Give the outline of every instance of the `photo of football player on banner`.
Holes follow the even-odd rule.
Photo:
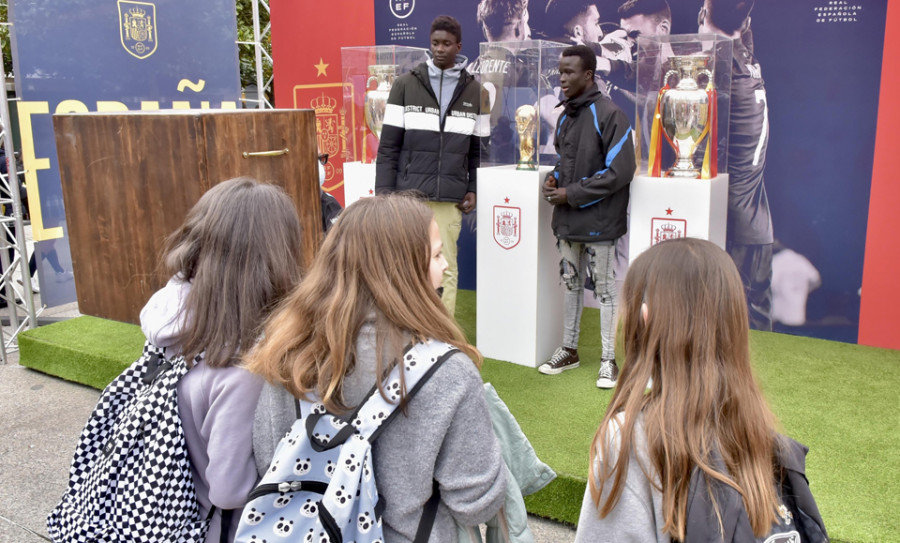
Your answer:
[[[752,327],[856,343],[858,337],[860,303],[887,4],[886,0],[804,0],[790,3],[695,0],[686,3],[663,0],[466,0],[450,5],[420,2],[375,2],[375,44],[427,45],[429,22],[442,12],[457,17],[463,28],[462,49],[476,75],[503,67],[503,63],[479,58],[479,42],[536,39],[587,45],[597,54],[597,84],[638,126],[645,169],[651,133],[649,119],[637,119],[636,94],[637,83],[636,58],[639,37],[672,34],[716,34],[734,40],[731,88],[715,89],[731,97],[727,135],[719,133],[718,144],[726,148],[729,181],[727,248],[745,280]],[[559,97],[549,95],[541,99],[539,115],[549,123]],[[466,247],[462,236],[460,251],[460,287],[466,288]],[[837,100],[841,105],[840,115],[830,114]],[[497,141],[491,145],[510,145],[510,141]]]

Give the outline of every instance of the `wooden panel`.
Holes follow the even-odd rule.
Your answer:
[[[321,240],[321,214],[319,209],[314,116],[312,111],[287,110],[275,111],[248,110],[231,112],[210,111],[94,113],[53,116],[79,309],[83,314],[137,323],[140,309],[166,279],[157,265],[165,237],[181,224],[188,210],[211,185],[242,174],[283,186],[298,206],[304,231],[304,263],[310,262]],[[289,148],[286,156],[244,159],[241,152]]]
[[[201,143],[199,119],[194,115],[84,115],[54,116],[54,126],[79,310],[84,314],[136,323],[143,303],[166,281],[158,272],[157,264],[164,240],[182,221],[187,212],[202,194],[201,182],[206,174]]]
[[[206,155],[207,178],[213,183],[243,175],[282,186],[297,206],[303,230],[303,262],[305,267],[310,263],[317,250],[322,237],[322,228],[316,155],[315,117],[313,110],[266,110],[250,112],[246,111],[222,112],[204,117],[203,124]],[[286,154],[245,158],[242,153],[261,153],[288,149]]]

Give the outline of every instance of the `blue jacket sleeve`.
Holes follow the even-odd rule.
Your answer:
[[[628,186],[634,175],[636,167],[633,134],[629,121],[623,112],[617,108],[611,110],[600,125],[600,151],[606,158],[604,167],[592,175],[566,187],[567,202],[574,207],[587,207]]]

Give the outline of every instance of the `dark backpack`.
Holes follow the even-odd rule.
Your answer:
[[[144,346],[143,355],[105,388],[80,437],[72,462],[68,487],[60,502],[49,515],[47,523],[49,535],[55,543],[182,542],[204,542],[214,508],[206,518],[201,518],[177,402],[177,382],[189,371],[183,356],[167,359],[165,350],[147,342]]]
[[[701,470],[695,468],[690,484],[685,543],[723,542],[728,543],[828,543],[828,537],[822,519],[805,475],[805,457],[809,448],[785,436],[778,436],[779,446],[777,461],[780,472],[777,490],[781,505],[776,523],[765,537],[757,538],[753,532],[740,494],[733,488],[718,481],[710,481]],[[707,483],[715,496],[721,514],[724,534],[720,532],[719,525],[707,488]],[[720,467],[725,465],[719,458]]]

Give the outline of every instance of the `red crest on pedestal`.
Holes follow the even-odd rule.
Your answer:
[[[493,239],[504,249],[511,249],[517,245],[521,239],[521,209],[517,207],[503,206],[493,206]]]
[[[686,236],[687,221],[685,219],[667,218],[651,218],[651,236],[650,245],[652,246],[666,240],[680,238]]]

